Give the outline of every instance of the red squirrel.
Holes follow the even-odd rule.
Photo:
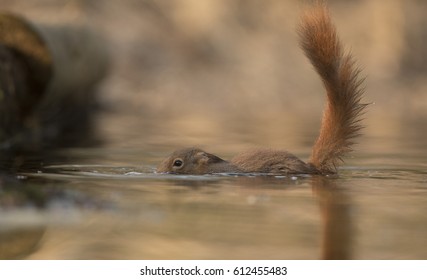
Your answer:
[[[337,172],[337,165],[343,161],[343,156],[352,151],[353,139],[359,135],[362,128],[360,121],[367,105],[360,102],[364,91],[363,85],[364,79],[360,77],[360,69],[355,65],[355,61],[350,53],[345,53],[329,14],[327,7],[320,1],[302,15],[298,31],[300,42],[300,46],[322,80],[326,91],[327,101],[323,114],[320,133],[313,147],[311,157],[307,163],[285,151],[266,149],[256,149],[244,152],[227,161],[197,148],[189,148],[175,151],[157,167],[157,173],[188,174],[237,173],[287,174],[333,174]]]

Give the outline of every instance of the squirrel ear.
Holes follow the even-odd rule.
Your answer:
[[[209,157],[207,153],[203,152],[200,152],[196,153],[195,157],[197,161],[198,164],[205,164],[209,162]]]
[[[214,163],[223,162],[224,160],[212,154],[211,154],[204,152],[198,152],[196,155],[197,160],[198,158],[198,163],[203,164]]]

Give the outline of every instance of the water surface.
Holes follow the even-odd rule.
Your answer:
[[[161,154],[137,150],[101,149],[61,150],[44,160],[36,159],[12,178],[8,175],[1,181],[0,258],[51,259],[320,259],[324,258],[353,259],[427,259],[427,173],[423,159],[426,154],[400,155],[361,155],[340,169],[339,176],[326,177],[314,176],[238,176],[231,174],[196,176],[182,176],[154,174],[155,164],[161,160]]]
[[[226,158],[245,149],[258,146],[287,149],[306,160],[319,131],[324,98],[321,82],[299,48],[295,28],[302,8],[299,1],[255,1],[246,6],[239,1],[193,1],[133,1],[100,1],[16,0],[2,2],[2,8],[24,15],[35,22],[60,25],[74,21],[105,33],[112,55],[110,75],[97,90],[101,110],[94,119],[93,132],[102,143],[96,148],[48,151],[45,155],[8,156],[0,152],[0,258],[39,259],[337,259],[427,259],[427,159],[426,54],[424,25],[427,11],[420,1],[409,1],[403,10],[399,0],[384,6],[372,1],[353,1],[350,6],[330,0],[332,14],[346,49],[351,49],[367,80],[363,101],[370,104],[363,121],[365,137],[359,139],[353,155],[339,171],[339,176],[326,178],[308,176],[286,177],[213,175],[209,176],[166,176],[153,173],[157,163],[174,149],[195,145]],[[81,121],[56,108],[52,113],[56,121],[56,113],[77,127],[69,144],[76,147],[75,141],[90,140],[83,133]],[[32,140],[24,134],[22,140]]]

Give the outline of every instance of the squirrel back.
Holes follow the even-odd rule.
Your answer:
[[[351,55],[343,51],[334,26],[331,21],[328,11],[323,2],[319,1],[303,15],[299,29],[301,47],[323,81],[327,95],[327,101],[323,116],[319,138],[314,145],[311,157],[307,164],[288,152],[266,149],[257,149],[241,153],[237,155],[229,161],[224,160],[214,155],[196,148],[189,148],[175,151],[158,166],[157,171],[161,173],[189,174],[228,173],[256,173],[279,174],[325,174],[336,173],[336,167],[344,155],[352,150],[353,140],[358,135],[362,127],[360,121],[366,105],[361,103],[363,92],[362,84],[364,80],[359,77],[360,71],[355,65],[354,60]]]
[[[312,153],[309,163],[322,173],[335,173],[337,164],[342,161],[343,156],[352,150],[353,139],[358,136],[362,127],[360,123],[366,104],[361,104],[361,98],[364,90],[362,86],[364,79],[360,77],[360,69],[355,66],[355,62],[350,53],[344,53],[343,48],[329,15],[328,9],[322,2],[318,3],[304,13],[298,30],[301,47],[321,78],[327,93],[327,100],[323,115],[319,137],[313,146]]]

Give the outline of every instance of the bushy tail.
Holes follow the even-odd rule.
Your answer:
[[[311,158],[309,162],[323,173],[335,173],[337,165],[345,154],[352,151],[353,139],[358,136],[361,129],[360,121],[366,105],[361,103],[364,79],[360,77],[360,69],[355,66],[355,62],[350,53],[344,53],[335,28],[330,18],[328,9],[322,2],[318,2],[315,6],[304,13],[299,27],[300,43],[302,48],[317,72],[321,77],[327,93],[327,103],[323,115],[320,134],[313,148]]]

